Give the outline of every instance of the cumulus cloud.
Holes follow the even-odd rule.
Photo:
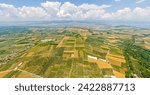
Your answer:
[[[121,9],[111,14],[111,18],[113,19],[122,20],[129,20],[133,18],[131,18],[132,16],[132,10],[129,8],[123,8],[125,9]]]
[[[89,19],[98,20],[133,20],[138,21],[136,20],[146,21],[150,20],[150,7],[141,8],[139,7],[133,8],[135,9],[127,8],[119,9],[115,12],[109,12],[108,13],[107,8],[111,7],[111,5],[105,5],[87,4],[85,3],[80,5],[76,5],[72,3],[68,2],[63,3],[59,2],[53,2],[48,1],[41,3],[41,5],[37,7],[27,7],[29,6],[16,7],[12,5],[8,4],[0,3],[0,21],[5,21],[7,20],[12,21],[10,20],[19,21],[17,20],[24,21],[30,21],[53,20],[60,20],[58,19],[65,20],[91,20]]]
[[[150,20],[150,7],[143,8],[137,7],[133,9],[128,8],[124,8],[119,10],[115,12],[110,14],[110,19],[115,20],[126,20],[129,21],[127,20],[134,21],[150,21],[149,18]]]
[[[26,20],[30,19],[28,20],[34,20],[32,19],[36,20],[45,18],[47,15],[46,11],[42,8],[40,7],[30,7],[24,6],[18,9],[19,11],[20,17],[24,19],[28,19]]]
[[[78,11],[78,7],[76,5],[69,2],[65,2],[65,3],[61,5],[60,9],[57,15],[61,18],[61,17],[64,18],[72,18],[73,15],[74,17],[74,14]]]
[[[16,8],[12,5],[1,3],[0,6],[0,16],[1,20],[10,20],[14,18],[18,18],[19,16],[19,12],[17,8]]]
[[[57,13],[59,12],[61,4],[60,2],[51,2],[47,1],[43,3],[41,3],[42,8],[46,11],[50,19],[51,18],[52,19],[57,17]]]

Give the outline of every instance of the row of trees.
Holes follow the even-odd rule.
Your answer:
[[[149,78],[150,76],[150,50],[147,50],[139,46],[135,45],[134,44],[135,40],[133,35],[133,37],[132,40],[128,40],[124,42],[124,53],[126,60],[128,69],[129,69],[126,73],[126,77],[133,77],[132,74],[132,72],[134,69],[132,62],[130,58],[130,56],[137,60],[140,65],[140,68],[138,68],[141,73],[143,77]]]

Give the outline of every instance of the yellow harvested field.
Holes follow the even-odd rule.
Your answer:
[[[110,43],[117,43],[119,41],[117,40],[109,40]]]
[[[34,55],[34,52],[29,52],[26,56],[26,57],[30,57]]]
[[[125,78],[125,74],[121,73],[117,71],[113,70],[114,75],[118,78]]]
[[[20,56],[22,57],[26,56],[26,54],[28,53],[25,53]]]
[[[89,63],[90,62],[93,62],[97,63],[98,67],[102,69],[106,69],[111,68],[113,67],[109,64],[105,62],[91,58],[88,58]]]
[[[112,63],[111,61],[113,60],[118,63],[125,63],[126,62],[124,56],[112,54],[109,53],[106,58],[108,58],[106,59]]]
[[[122,65],[122,63],[126,63],[125,59],[123,55],[118,55],[109,53],[106,57],[107,60],[110,64],[121,67]]]
[[[74,51],[64,51],[63,56],[63,57],[67,57],[78,58],[78,51],[76,50]]]
[[[88,58],[88,61],[91,62],[95,62],[96,64],[97,60],[92,58]]]
[[[109,39],[116,39],[118,37],[114,36],[110,36],[110,37],[107,38]]]
[[[98,60],[97,63],[98,67],[102,69],[106,69],[111,68],[113,67],[109,64],[105,62]]]
[[[108,57],[109,56],[120,58],[124,59],[124,56],[113,54],[109,53]]]
[[[150,41],[150,37],[147,37],[143,38],[144,41],[149,42]]]
[[[0,72],[0,78],[2,78],[10,72],[11,72],[11,70],[8,70]]]
[[[18,47],[25,46],[28,44],[17,44],[14,46]]]
[[[110,59],[108,59],[110,64],[120,67],[122,66],[122,63],[116,60]]]
[[[80,57],[78,55],[78,51],[76,50],[74,54],[74,57],[76,58]]]
[[[74,58],[76,56],[73,54],[71,54],[71,58]]]
[[[64,51],[64,53],[75,53],[75,51]]]
[[[119,62],[125,63],[125,59],[118,58],[116,57],[108,56],[107,59],[109,60],[110,59],[111,60],[115,60]]]
[[[150,49],[150,44],[145,44],[145,48],[148,49]]]
[[[34,75],[34,74],[22,71],[18,76],[18,78],[40,78],[40,76]]]

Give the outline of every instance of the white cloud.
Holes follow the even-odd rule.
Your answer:
[[[120,1],[122,0],[113,0],[116,2]]]
[[[126,8],[120,9],[115,12],[109,12],[108,13],[107,8],[111,7],[111,5],[105,5],[87,4],[75,5],[75,4],[68,2],[63,3],[59,2],[51,2],[47,1],[43,3],[41,3],[41,6],[37,7],[27,7],[29,6],[16,7],[12,5],[0,3],[0,21],[4,21],[11,20],[17,21],[19,20],[24,21],[28,20],[29,21],[50,20],[54,20],[58,19],[67,20],[65,19],[72,20],[87,20],[91,19],[98,20],[128,20],[139,21],[137,20],[146,21],[150,20],[150,7],[147,7],[143,8],[137,7],[133,9],[129,8]]]
[[[150,19],[150,7],[144,8],[145,9],[138,7],[136,7],[133,11],[134,17],[136,18],[148,20]]]
[[[64,18],[72,18],[73,14],[74,16],[75,14],[78,10],[78,7],[75,5],[69,2],[65,2],[65,3],[61,5],[60,9],[57,15],[61,18],[61,17]]]
[[[141,3],[147,0],[135,0],[136,3]],[[116,2],[122,1],[124,0],[113,0]]]
[[[109,5],[102,5],[100,6],[92,4],[83,4],[79,6],[78,7],[79,12],[80,10],[80,15],[84,16],[81,18],[84,19],[98,19],[102,18],[106,11],[105,12],[105,8],[112,7]],[[78,19],[80,17],[79,15]]]
[[[141,3],[147,0],[137,0],[136,3]]]
[[[18,18],[19,17],[19,13],[18,9],[13,6],[14,5],[10,5],[2,3],[0,5],[0,19],[3,20],[12,20],[14,18]]]
[[[101,15],[105,13],[105,10],[104,9],[112,6],[108,5],[103,5],[99,6],[94,4],[84,4],[77,6],[76,5],[69,2],[67,2],[61,5],[63,6],[60,7],[60,11],[58,13],[58,17],[60,17],[66,19],[71,19],[69,18],[74,19],[92,19],[96,18],[94,19],[100,18]]]
[[[21,17],[28,20],[36,20],[45,18],[47,15],[46,11],[42,8],[40,7],[30,7],[24,6],[20,8],[19,7],[19,11],[20,17]]]
[[[59,12],[61,4],[60,2],[51,2],[47,1],[43,3],[41,3],[42,8],[46,11],[48,15],[51,19],[56,18],[57,18],[57,13]]]
[[[137,7],[133,9],[127,8],[121,9],[115,12],[110,14],[111,15],[109,19],[116,20],[122,20],[129,21],[127,20],[134,21],[150,21],[150,7],[143,8]]]

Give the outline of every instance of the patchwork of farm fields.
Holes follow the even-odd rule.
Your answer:
[[[123,44],[125,40],[123,36],[128,36],[129,39],[132,39],[132,36],[125,34],[112,33],[112,34],[105,32],[98,32],[97,35],[86,29],[74,28],[65,28],[61,30],[53,32],[53,29],[46,32],[42,34],[40,29],[40,28],[34,29],[28,34],[23,34],[22,38],[17,39],[13,37],[11,41],[4,40],[1,36],[0,42],[0,46],[4,43],[8,49],[8,42],[11,45],[9,49],[5,50],[6,48],[4,47],[0,49],[0,57],[10,54],[10,51],[15,51],[18,47],[18,53],[11,59],[6,61],[6,63],[0,64],[0,77],[7,78],[123,78],[127,77],[128,72],[130,67],[129,66],[127,58],[124,53],[124,49]],[[132,77],[138,77],[139,73],[138,74],[130,72],[129,74],[136,75]],[[0,62],[4,62],[4,60],[0,60]],[[28,35],[28,38],[23,36]],[[143,39],[147,41],[148,38]],[[136,64],[140,66],[137,62]],[[42,31],[45,31],[44,28]],[[138,61],[133,61],[136,62]]]

